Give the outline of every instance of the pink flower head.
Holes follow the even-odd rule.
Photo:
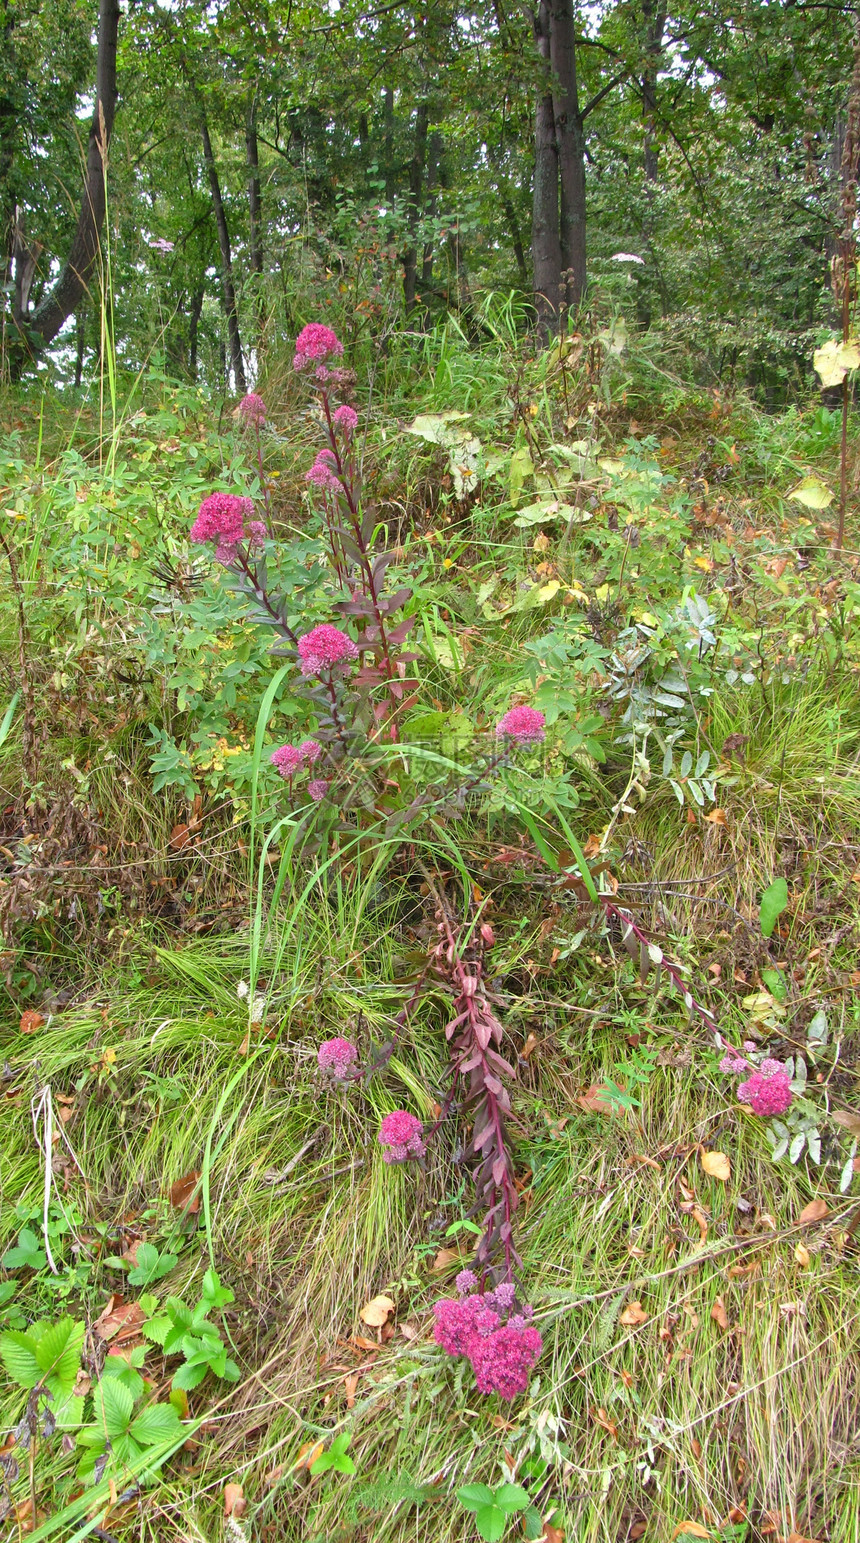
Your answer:
[[[322,747],[317,741],[309,739],[302,742],[299,748],[301,754],[306,764],[313,765],[322,753]]]
[[[239,417],[250,423],[256,423],[259,427],[266,421],[266,408],[263,399],[257,394],[252,392],[245,395],[239,402],[235,411],[235,416]]]
[[[320,1070],[330,1073],[337,1081],[345,1081],[353,1071],[358,1055],[356,1047],[349,1041],[341,1036],[321,1043],[318,1049],[317,1059]]]
[[[383,1159],[386,1163],[397,1163],[421,1157],[426,1149],[423,1139],[423,1124],[417,1117],[405,1111],[397,1110],[385,1116],[381,1122],[378,1138],[379,1144],[385,1148]]]
[[[733,1049],[729,1049],[720,1061],[719,1066],[720,1071],[726,1074],[739,1075],[749,1069],[749,1062]]]
[[[265,535],[265,528],[262,524],[251,520],[254,510],[253,501],[249,498],[221,492],[217,492],[208,496],[201,504],[190,532],[190,540],[195,543],[217,542],[216,558],[226,564],[233,560],[238,544],[249,537],[253,541],[258,539],[256,532],[260,529]],[[246,532],[246,521],[251,521]]]
[[[509,1323],[484,1337],[473,1340],[469,1353],[479,1391],[483,1393],[498,1392],[502,1398],[510,1400],[527,1390],[529,1373],[542,1351],[542,1337],[533,1327],[515,1327]]]
[[[496,737],[512,739],[521,746],[532,746],[542,743],[545,738],[545,716],[539,710],[526,706],[518,706],[509,710],[500,720],[496,728]]]
[[[350,437],[357,425],[358,417],[356,411],[350,406],[345,404],[338,407],[333,416],[333,424],[341,430],[346,437]]]
[[[784,1113],[791,1105],[793,1098],[788,1071],[782,1064],[773,1060],[765,1060],[757,1071],[738,1087],[737,1093],[739,1101],[749,1104],[754,1113],[765,1117]]]
[[[305,326],[297,337],[293,368],[300,371],[314,361],[322,361],[333,355],[339,356],[343,354],[343,346],[332,329],[318,323],[312,323]]]
[[[503,1282],[485,1296],[485,1300],[500,1312],[508,1312],[513,1305],[516,1297],[516,1286],[511,1282]]]
[[[292,778],[305,762],[300,748],[292,745],[283,745],[274,751],[270,757],[271,763],[275,766],[282,777]]]
[[[330,783],[324,779],[312,779],[308,784],[308,793],[311,799],[315,802],[322,802],[328,794]]]
[[[319,625],[299,640],[298,651],[302,676],[320,675],[357,658],[358,650],[354,642],[342,631],[332,624],[324,623]]]
[[[455,1279],[455,1285],[460,1296],[464,1296],[468,1295],[476,1290],[478,1285],[478,1281],[477,1277],[473,1271],[467,1268],[459,1272]]]
[[[434,1304],[433,1311],[436,1318],[434,1329],[434,1339],[451,1356],[461,1355],[470,1356],[477,1341],[491,1334],[502,1324],[498,1314],[485,1305],[485,1299],[480,1295],[469,1295],[458,1299],[443,1299]]]
[[[306,474],[306,480],[319,488],[336,492],[342,492],[342,484],[332,468],[336,465],[333,453],[328,450],[320,450],[313,464]]]

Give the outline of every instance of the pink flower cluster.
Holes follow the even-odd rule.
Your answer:
[[[263,522],[253,520],[254,505],[252,499],[216,491],[208,496],[201,504],[190,532],[190,540],[195,543],[216,542],[216,560],[226,566],[234,561],[239,543],[246,540],[250,548],[259,545],[265,538],[266,530]]]
[[[332,624],[324,623],[317,626],[299,640],[298,649],[301,672],[304,676],[320,676],[338,667],[344,670],[349,662],[358,658],[358,650],[354,642],[342,631]]]
[[[336,460],[333,452],[328,449],[321,449],[317,454],[315,461],[306,474],[306,481],[324,490],[336,492],[342,492],[342,484],[340,480],[335,474]]]
[[[729,1075],[740,1075],[749,1069],[749,1062],[735,1050],[730,1048],[720,1061],[719,1066],[720,1071]]]
[[[423,1124],[417,1117],[403,1110],[397,1110],[383,1117],[378,1134],[378,1143],[385,1148],[382,1159],[389,1164],[404,1162],[412,1158],[418,1158],[424,1155],[426,1148],[423,1138]]]
[[[529,1323],[533,1311],[527,1305],[519,1313],[510,1311],[515,1305],[516,1287],[507,1281],[484,1295],[474,1292],[477,1282],[473,1272],[465,1270],[456,1277],[460,1299],[442,1299],[434,1304],[434,1339],[451,1356],[463,1355],[471,1361],[479,1391],[486,1393],[497,1392],[508,1401],[527,1389],[529,1372],[542,1352],[542,1335]]]
[[[322,747],[318,742],[308,739],[298,746],[290,745],[283,745],[271,753],[270,760],[282,777],[291,778],[303,767],[313,765],[322,752]]]
[[[740,1084],[737,1091],[739,1101],[748,1104],[754,1113],[765,1117],[784,1113],[791,1105],[793,1098],[788,1070],[782,1063],[774,1059],[765,1059],[746,1081]]]
[[[527,706],[518,706],[509,710],[499,721],[496,728],[496,734],[498,738],[510,739],[524,747],[540,744],[545,740],[545,715],[538,710]]]
[[[244,419],[248,422],[260,426],[266,421],[266,408],[263,400],[257,393],[247,393],[238,404],[234,415]]]
[[[344,404],[337,408],[333,416],[333,424],[347,437],[351,436],[358,423],[358,416],[356,412],[351,406]]]
[[[349,1079],[355,1069],[358,1053],[354,1044],[343,1037],[336,1037],[321,1044],[318,1049],[317,1058],[319,1069],[328,1073],[336,1080],[341,1082]]]
[[[298,371],[302,370],[312,363],[322,361],[333,355],[338,356],[343,355],[343,345],[337,337],[333,330],[320,323],[312,323],[305,326],[297,336],[293,368]]]

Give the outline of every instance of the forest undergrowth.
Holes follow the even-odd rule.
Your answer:
[[[860,1460],[856,1437],[860,731],[857,551],[833,552],[839,419],[816,401],[775,416],[683,381],[646,340],[629,342],[614,324],[534,355],[489,309],[480,349],[449,324],[396,342],[358,370],[319,337],[267,374],[239,414],[154,374],[102,405],[16,390],[4,398],[0,810],[3,1042],[0,1524],[8,1538],[394,1540],[543,1537],[546,1543],[696,1538],[834,1543],[860,1535]],[[539,1335],[519,1392],[480,1391],[480,1355],[455,1354],[434,1330],[434,1308],[511,1284],[521,1324],[493,1332]],[[473,1069],[456,1037],[473,1008],[511,1074]],[[396,1111],[412,1112],[413,1154],[377,1136]],[[481,1132],[500,1110],[489,1167]]]

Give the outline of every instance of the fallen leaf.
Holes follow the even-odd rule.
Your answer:
[[[408,1341],[412,1341],[418,1337],[418,1330],[416,1326],[408,1322],[405,1322],[399,1325],[401,1336]]]
[[[700,1232],[700,1243],[706,1242],[708,1234],[708,1222],[699,1206],[694,1204],[691,1210],[691,1215],[698,1225]]]
[[[192,1170],[172,1185],[169,1192],[170,1203],[174,1208],[186,1210],[191,1214],[195,1214],[200,1210],[201,1198],[199,1191],[195,1194],[201,1174],[199,1170]]]
[[[191,829],[187,823],[178,823],[173,826],[169,839],[169,845],[172,850],[179,851],[189,844],[192,838]]]
[[[675,1528],[671,1536],[673,1539],[681,1535],[689,1536],[701,1539],[709,1539],[711,1535],[710,1531],[702,1525],[693,1521],[681,1521]]]
[[[544,1522],[542,1525],[542,1543],[564,1543],[565,1535],[565,1529]]]
[[[316,1460],[324,1452],[324,1445],[323,1441],[303,1443],[298,1450],[295,1464],[296,1468],[305,1468],[309,1469]]]
[[[527,1060],[537,1047],[538,1043],[538,1037],[533,1033],[529,1033],[521,1051],[520,1055],[523,1060]]]
[[[625,1326],[636,1326],[648,1321],[648,1315],[644,1310],[639,1301],[634,1301],[624,1308],[619,1317],[619,1322]]]
[[[642,1154],[632,1154],[627,1162],[648,1166],[659,1172],[662,1172],[660,1163],[655,1159],[649,1156]]]
[[[797,1219],[797,1224],[799,1225],[817,1222],[824,1219],[829,1213],[828,1208],[823,1199],[817,1198],[807,1204],[802,1210]]]
[[[590,1413],[593,1421],[607,1432],[611,1436],[613,1440],[617,1441],[618,1437],[618,1429],[616,1423],[610,1419],[605,1409],[601,1407],[596,1409],[591,1409]]]
[[[229,1483],[224,1486],[224,1511],[225,1517],[241,1517],[247,1509],[247,1504],[241,1484]]]
[[[436,1253],[431,1268],[433,1272],[442,1272],[448,1269],[454,1264],[462,1265],[464,1256],[457,1248],[442,1248]]]
[[[379,1347],[377,1342],[365,1336],[360,1335],[356,1335],[351,1337],[348,1341],[343,1341],[339,1340],[338,1343],[349,1344],[358,1351],[378,1353]]]
[[[832,1113],[831,1117],[834,1122],[846,1129],[853,1135],[860,1135],[860,1115],[852,1111],[844,1110],[837,1110]]]
[[[704,821],[721,827],[725,827],[727,823],[725,810],[721,808],[716,808],[703,817]]]
[[[140,1327],[145,1320],[144,1311],[137,1302],[126,1302],[121,1295],[113,1294],[94,1325],[94,1333],[105,1342],[112,1343],[112,1349],[128,1340],[138,1338]]]
[[[710,1316],[724,1332],[729,1329],[729,1322],[727,1313],[722,1296],[718,1296],[712,1306]]]
[[[617,1117],[622,1115],[623,1111],[616,1102],[612,1100],[609,1090],[605,1084],[591,1084],[584,1094],[577,1096],[576,1103],[587,1112],[595,1112]],[[624,1085],[619,1082],[618,1087],[620,1091],[625,1092]]]
[[[344,1385],[346,1393],[347,1408],[351,1410],[354,1407],[356,1399],[356,1391],[361,1373],[360,1371],[356,1371],[347,1375],[344,1379]]]
[[[27,1009],[21,1014],[19,1026],[20,1032],[26,1034],[30,1034],[34,1033],[43,1026],[45,1021],[43,1015],[32,1009]]]
[[[802,1243],[798,1243],[795,1248],[794,1253],[795,1261],[799,1264],[801,1268],[808,1268],[810,1261],[810,1255],[808,1250]]]
[[[381,1327],[387,1322],[389,1315],[395,1311],[395,1303],[389,1296],[379,1295],[369,1301],[361,1310],[359,1315],[362,1321],[372,1327]]]
[[[729,1158],[723,1153],[718,1151],[706,1151],[702,1150],[700,1154],[701,1167],[706,1174],[723,1182],[729,1181],[731,1171]]]

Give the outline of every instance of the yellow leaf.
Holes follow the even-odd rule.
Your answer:
[[[725,1183],[730,1177],[730,1160],[724,1153],[717,1151],[702,1151],[700,1157],[702,1169],[706,1174]]]
[[[395,1311],[395,1303],[390,1297],[380,1294],[369,1301],[360,1311],[360,1317],[363,1322],[373,1327],[380,1327],[385,1324],[390,1313]]]
[[[647,1321],[648,1315],[644,1310],[639,1301],[633,1301],[620,1313],[619,1322],[626,1326],[637,1326]]]
[[[794,1253],[794,1258],[801,1268],[808,1268],[810,1261],[810,1255],[808,1250],[802,1243],[798,1243],[795,1248]]]
[[[604,584],[595,589],[595,599],[602,602],[608,599],[610,591],[610,587],[608,584]]]
[[[723,1331],[728,1330],[729,1326],[729,1322],[727,1313],[722,1296],[718,1296],[711,1308],[710,1316],[718,1325]]]
[[[785,495],[807,507],[816,510],[826,509],[833,501],[835,495],[821,480],[814,476],[807,476]]]
[[[706,573],[713,571],[713,563],[709,558],[702,556],[694,558],[694,565]]]
[[[847,372],[860,367],[860,350],[856,340],[849,340],[844,343],[838,339],[831,339],[814,352],[813,365],[821,380],[822,389],[840,385]]]
[[[700,1524],[693,1521],[681,1521],[675,1528],[671,1536],[674,1539],[681,1535],[693,1537],[701,1539],[709,1539],[711,1535],[708,1529]]]

